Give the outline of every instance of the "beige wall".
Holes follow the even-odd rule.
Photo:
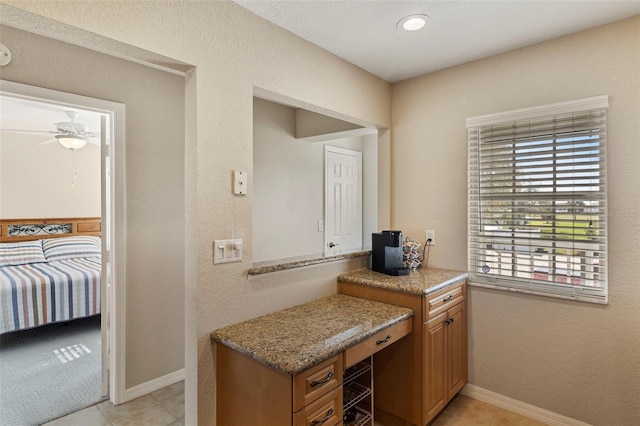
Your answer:
[[[247,281],[246,272],[251,267],[252,195],[235,198],[231,192],[231,170],[252,170],[252,110],[254,86],[352,117],[375,126],[388,127],[390,123],[390,85],[358,68],[228,2],[5,2],[47,17],[195,65],[197,86],[193,111],[197,110],[197,159],[191,146],[187,147],[187,161],[197,164],[197,215],[187,211],[187,216],[194,218],[197,253],[197,298],[187,294],[187,313],[195,312],[195,324],[187,324],[187,423],[194,424],[194,387],[197,379],[198,423],[209,425],[215,424],[215,389],[214,358],[209,333],[216,328],[336,292],[335,276],[342,271],[363,266],[359,261],[337,263]],[[212,265],[212,241],[233,236],[245,240],[244,258],[240,263]],[[187,169],[187,192],[193,182],[192,170]],[[191,365],[191,354],[197,355],[197,365]],[[183,200],[171,198],[177,207]],[[165,307],[171,310],[179,302]]]
[[[58,142],[37,145],[44,140],[42,136],[28,135],[4,132],[0,142],[0,218],[53,218],[76,217],[101,217],[100,182],[100,147],[89,143],[82,149],[73,152],[63,147]]]
[[[184,244],[184,78],[11,28],[2,26],[0,34],[3,43],[12,50],[13,61],[1,70],[1,79],[123,103],[126,109],[126,218],[127,222],[126,255],[127,304],[126,311],[126,387],[130,388],[184,368]]]
[[[399,83],[393,86],[392,224],[409,235],[423,235],[425,229],[435,229],[438,245],[431,250],[429,265],[466,270],[467,155],[465,118],[526,107],[605,94],[610,96],[608,139],[609,143],[609,306],[602,306],[472,288],[469,299],[469,341],[470,383],[486,389],[573,418],[595,425],[631,425],[640,422],[640,294],[636,281],[640,253],[640,68],[640,17],[630,19]]]

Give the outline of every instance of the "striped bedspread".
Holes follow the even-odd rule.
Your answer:
[[[36,327],[41,325],[80,318],[100,313],[100,279],[101,265],[99,256],[89,258],[78,258],[40,263],[0,267],[0,333]]]

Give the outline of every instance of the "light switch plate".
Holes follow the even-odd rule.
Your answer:
[[[242,260],[242,255],[243,243],[242,239],[228,239],[224,240],[214,240],[214,244],[213,248],[214,252],[214,264],[224,263],[237,262]]]

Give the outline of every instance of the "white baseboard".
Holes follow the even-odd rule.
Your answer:
[[[155,391],[185,379],[185,370],[183,369],[168,374],[125,390],[124,397],[124,403]]]
[[[467,383],[462,390],[461,394],[515,413],[546,424],[552,426],[589,426],[588,424],[538,407],[533,405],[516,400],[471,384]]]

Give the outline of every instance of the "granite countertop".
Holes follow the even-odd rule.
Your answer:
[[[248,276],[253,276],[302,267],[321,264],[341,260],[367,256],[371,254],[371,249],[366,247],[359,250],[351,250],[334,254],[336,255],[327,256],[322,253],[297,257],[293,258],[281,259],[256,263],[248,271]]]
[[[464,272],[433,268],[425,268],[412,271],[406,276],[391,276],[365,269],[343,274],[338,276],[339,281],[347,282],[381,288],[413,294],[420,295],[427,295],[459,281],[468,278],[468,273]]]
[[[414,315],[414,310],[341,294],[337,294],[219,329],[211,333],[211,339],[221,343],[254,359],[291,375],[297,374],[351,347],[382,330]]]

